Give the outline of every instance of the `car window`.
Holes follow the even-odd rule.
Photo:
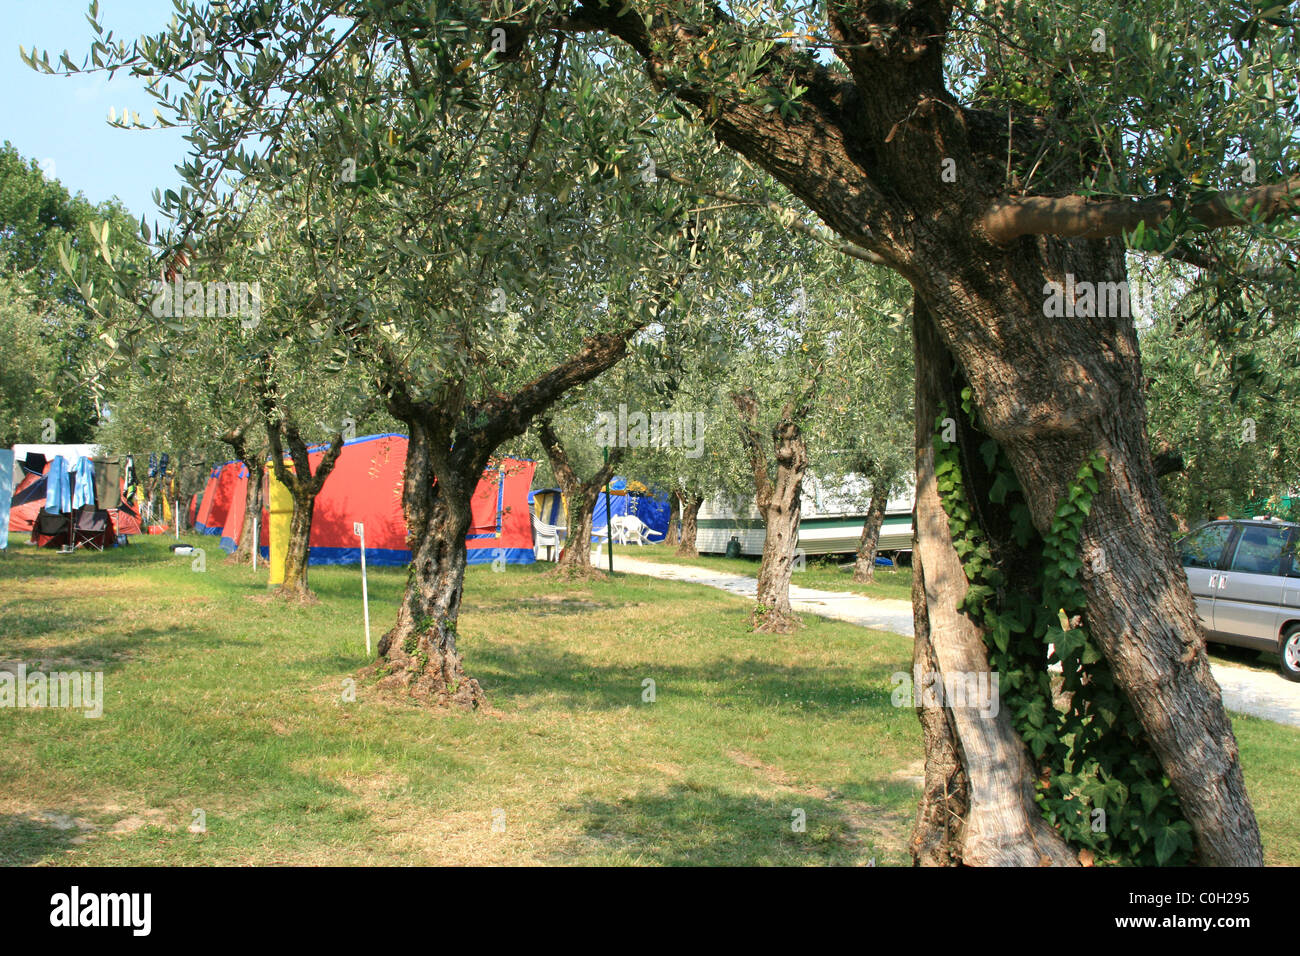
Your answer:
[[[1231,565],[1231,570],[1253,573],[1275,575],[1280,574],[1284,550],[1289,532],[1286,527],[1272,527],[1257,525],[1245,525],[1238,541]]]
[[[1232,524],[1216,524],[1207,526],[1186,536],[1180,543],[1179,548],[1183,565],[1187,567],[1217,568],[1224,548],[1232,532]]]

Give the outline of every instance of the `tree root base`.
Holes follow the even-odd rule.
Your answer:
[[[592,565],[566,564],[562,563],[543,573],[543,577],[555,580],[568,581],[592,581],[603,580],[608,577],[607,573]]]
[[[391,633],[381,639],[379,650],[382,658],[363,672],[378,678],[376,686],[382,690],[397,691],[405,698],[425,706],[477,710],[486,706],[487,699],[478,681],[466,675],[460,657],[453,653],[442,653],[431,644],[426,635],[420,635],[411,652],[406,651],[403,646],[409,639],[399,644]]]
[[[764,612],[754,611],[750,619],[751,630],[756,633],[785,634],[796,632],[802,627],[802,622],[791,612],[768,611]]]
[[[272,590],[271,595],[275,598],[287,604],[292,604],[300,606],[314,606],[320,604],[320,599],[310,589],[292,588],[281,586]]]

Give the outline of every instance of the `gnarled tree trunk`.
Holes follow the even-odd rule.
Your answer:
[[[787,403],[771,433],[776,478],[770,476],[767,458],[757,431],[758,406],[751,392],[736,393],[732,397],[741,415],[741,440],[754,476],[757,506],[765,525],[764,549],[757,582],[756,605],[753,614],[754,630],[764,632],[787,632],[800,626],[790,604],[790,586],[797,559],[798,532],[801,518],[801,488],[808,464],[808,451],[799,421],[805,417],[812,391],[800,403]]]
[[[472,522],[470,499],[488,458],[462,460],[452,467],[449,436],[434,423],[415,417],[408,421],[409,436],[403,486],[403,506],[412,558],[407,584],[394,626],[380,640],[377,651],[382,659],[380,686],[403,688],[421,700],[469,708],[480,707],[485,698],[477,681],[467,676],[455,641],[467,559],[466,538]],[[435,455],[441,467],[435,468]]]
[[[918,862],[959,861],[967,865],[1070,865],[1075,859],[1062,838],[1044,819],[1034,801],[1036,768],[1025,745],[1013,727],[1007,707],[954,706],[945,698],[938,709],[918,706],[926,742],[925,786],[912,846]],[[924,686],[944,686],[943,677],[994,686],[982,630],[959,608],[968,586],[961,560],[954,549],[947,517],[936,489],[932,440],[934,423],[941,401],[948,401],[946,383],[951,380],[951,365],[926,312],[918,302],[914,315],[916,368],[916,538],[913,565],[915,598],[925,603],[914,612],[919,626],[914,650],[913,685],[919,701]],[[950,815],[960,811],[960,823]],[[926,711],[942,710],[942,717]],[[960,760],[960,774],[953,757]]]
[[[679,524],[680,534],[675,553],[684,557],[699,557],[697,544],[698,536],[698,517],[704,500],[702,496],[692,493],[680,493],[676,495],[679,505]]]
[[[650,321],[642,317],[618,332],[590,336],[576,353],[510,395],[500,394],[479,402],[468,401],[463,380],[444,380],[436,400],[416,400],[408,387],[410,377],[397,358],[382,345],[377,346],[381,369],[377,380],[390,412],[408,426],[408,450],[403,482],[403,504],[412,563],[397,622],[382,638],[379,646],[381,686],[401,686],[422,702],[477,707],[486,699],[478,682],[466,675],[456,640],[466,563],[465,537],[471,525],[471,498],[495,448],[521,433],[570,389],[592,379],[624,358],[630,338]]]

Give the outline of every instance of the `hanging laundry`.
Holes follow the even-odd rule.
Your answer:
[[[73,469],[74,484],[71,503],[73,509],[88,507],[95,508],[94,467],[89,457],[82,456],[77,461]]]
[[[56,455],[51,460],[46,478],[46,500],[45,511],[55,514],[63,514],[71,511],[71,491],[67,460],[60,455]]]
[[[6,549],[8,542],[8,535],[10,523],[10,515],[12,495],[15,478],[15,456],[12,450],[0,449],[0,549]]]
[[[126,502],[131,503],[135,502],[137,491],[137,480],[134,460],[132,456],[128,456],[125,461],[124,468],[124,492],[123,497]]]

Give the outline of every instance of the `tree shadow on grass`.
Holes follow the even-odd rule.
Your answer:
[[[113,635],[99,634],[63,640],[58,643],[40,643],[38,638],[57,629],[64,634],[75,634],[77,627],[49,628],[34,633],[16,628],[7,634],[4,648],[0,650],[0,662],[26,662],[31,671],[33,662],[44,662],[41,666],[56,669],[80,668],[108,672],[115,671],[129,663],[136,655],[151,644],[174,637],[175,632],[154,628],[137,628]],[[223,639],[205,636],[204,642],[229,643]]]
[[[81,831],[75,826],[61,826],[52,821],[25,814],[0,814],[0,866],[28,866],[72,848]]]
[[[645,678],[654,680],[657,700],[666,701],[674,695],[746,704],[799,706],[806,712],[844,712],[866,709],[891,709],[890,667],[868,670],[846,667],[811,667],[775,664],[756,658],[722,658],[691,665],[639,661],[612,665],[596,664],[587,656],[542,645],[503,645],[476,641],[466,650],[472,673],[497,704],[536,696],[559,697],[566,705],[590,708],[617,708],[641,705]]]
[[[798,793],[776,799],[755,795],[728,793],[712,787],[696,787],[678,783],[665,790],[646,791],[614,801],[590,800],[566,809],[582,817],[583,836],[554,852],[554,862],[570,861],[577,857],[614,858],[631,863],[673,866],[864,865],[874,858],[880,863],[899,862],[897,849],[907,832],[890,833],[898,824],[897,815],[881,812],[887,830],[876,829],[873,821],[846,810],[841,802]]]

